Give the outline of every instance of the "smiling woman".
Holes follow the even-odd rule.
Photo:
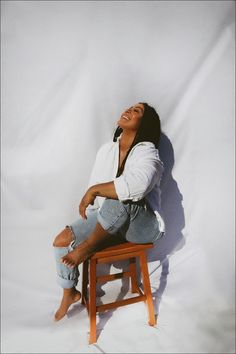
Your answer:
[[[98,151],[89,182],[89,187],[82,199],[79,206],[80,217],[73,223],[65,228],[55,239],[53,244],[55,253],[59,285],[63,288],[63,296],[60,306],[55,315],[55,320],[60,320],[66,313],[70,305],[80,299],[80,293],[76,288],[79,274],[78,269],[79,264],[93,255],[96,250],[121,236],[121,240],[137,243],[148,243],[156,241],[165,234],[165,224],[161,215],[159,186],[164,167],[159,157],[160,122],[159,117],[154,108],[145,103],[137,103],[124,111],[116,123],[117,127],[114,133],[113,140],[102,145]]]
[[[144,105],[142,104],[138,104],[129,108],[123,113],[118,121],[119,126],[124,129],[128,129],[135,132],[137,131],[139,127],[141,122],[141,118],[143,117],[144,111]]]

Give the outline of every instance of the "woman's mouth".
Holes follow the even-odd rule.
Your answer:
[[[121,118],[128,121],[131,119],[126,116],[127,115],[122,115]]]

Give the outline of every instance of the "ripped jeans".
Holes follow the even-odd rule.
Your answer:
[[[74,222],[66,227],[72,231],[73,240],[68,247],[54,247],[57,273],[57,283],[63,288],[71,288],[77,285],[78,281],[79,273],[78,267],[70,268],[60,262],[61,258],[76,247],[87,238],[95,228],[97,222],[111,235],[124,237],[123,238],[127,241],[135,243],[151,243],[162,237],[164,233],[160,231],[159,223],[154,213],[143,200],[136,202],[129,201],[127,202],[122,202],[118,200],[106,198],[104,201],[100,209],[87,209],[86,214],[88,219],[83,219],[81,216]]]

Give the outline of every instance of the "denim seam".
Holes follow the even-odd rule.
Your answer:
[[[160,239],[164,236],[164,232],[163,232],[159,230],[159,232],[157,236],[154,240],[153,242],[154,242]]]
[[[140,212],[140,208],[142,208],[142,206],[138,206],[138,207],[134,213],[132,214],[130,214],[130,220],[132,223],[133,219],[134,221],[135,219],[139,213]]]

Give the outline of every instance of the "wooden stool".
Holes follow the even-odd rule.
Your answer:
[[[128,242],[109,247],[97,252],[89,259],[83,262],[82,285],[82,302],[87,308],[90,320],[90,333],[89,344],[96,343],[96,314],[100,312],[138,302],[143,301],[147,303],[148,312],[149,318],[148,322],[150,326],[156,325],[156,318],[155,320],[153,301],[151,292],[147,261],[145,251],[153,247],[153,243],[145,244],[138,244]],[[96,283],[110,281],[122,278],[129,277],[131,278],[131,289],[132,293],[139,293],[139,295],[135,297],[97,306],[96,303]],[[119,260],[124,260],[129,259],[129,271],[113,274],[98,276],[96,274],[96,268],[97,264],[106,263],[112,263]],[[136,257],[139,257],[143,284],[144,292],[138,287],[136,269]],[[88,284],[89,286],[89,300],[88,297]],[[89,278],[88,275],[88,268],[89,270]]]

